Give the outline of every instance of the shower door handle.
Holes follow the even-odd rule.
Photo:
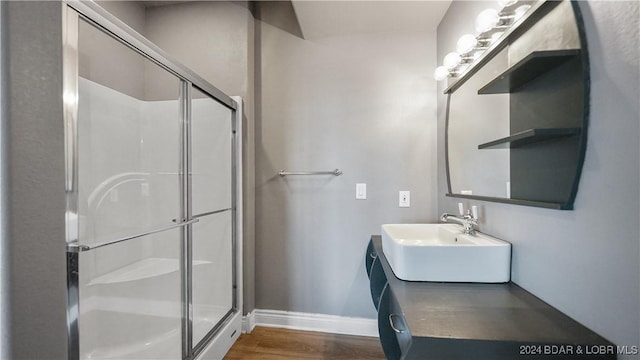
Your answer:
[[[124,237],[113,240],[95,244],[91,245],[84,245],[76,243],[71,244],[67,244],[67,252],[74,253],[84,252],[111,245],[131,240],[149,235],[158,233],[173,229],[182,227],[199,222],[199,219],[196,218],[191,220],[178,222],[169,226],[159,228],[142,233],[137,234]],[[174,223],[179,220],[173,219]]]

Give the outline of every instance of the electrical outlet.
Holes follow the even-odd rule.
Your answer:
[[[410,207],[410,191],[399,191],[399,207]]]

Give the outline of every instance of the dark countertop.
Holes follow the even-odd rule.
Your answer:
[[[379,257],[389,284],[402,310],[412,337],[436,339],[510,342],[523,344],[552,344],[613,345],[608,341],[512,282],[500,284],[416,282],[404,281],[396,278],[382,251],[381,236],[373,236],[372,241]]]

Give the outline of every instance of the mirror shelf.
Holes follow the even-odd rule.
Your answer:
[[[478,145],[478,149],[504,149],[521,147],[530,144],[555,139],[579,135],[582,129],[578,127],[572,127],[570,128],[535,128],[526,130],[501,139]]]
[[[554,69],[568,61],[580,55],[580,49],[569,49],[565,50],[534,51],[522,60],[505,71],[479,90],[477,94],[498,94],[509,93],[528,83],[538,77]]]

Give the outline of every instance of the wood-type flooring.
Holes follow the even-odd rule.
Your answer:
[[[274,328],[256,327],[251,334],[242,334],[223,360],[313,360],[319,359],[336,360],[386,360],[378,338],[342,335]]]

